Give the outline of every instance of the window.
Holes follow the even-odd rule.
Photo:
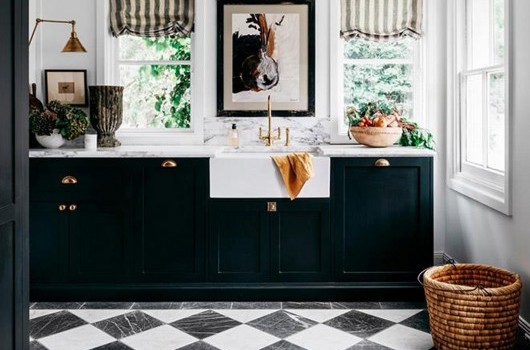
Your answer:
[[[124,93],[124,114],[123,129],[190,129],[191,122],[191,38],[168,37],[156,38],[145,38],[130,36],[119,36],[118,63],[118,79],[119,84],[126,87]]]
[[[344,143],[351,142],[348,138],[348,127],[347,116],[352,106],[358,108],[360,104],[374,101],[397,107],[407,117],[418,120],[422,117],[421,108],[422,82],[421,41],[410,39],[386,42],[373,42],[362,39],[353,39],[347,42],[337,37],[336,31],[332,28],[334,35],[332,39],[332,55],[336,52],[336,57],[332,59],[332,85],[331,89],[333,125],[331,135],[333,143]],[[332,17],[332,23],[336,23]]]
[[[454,130],[450,184],[453,189],[505,213],[509,214],[508,189],[508,121],[508,90],[506,34],[507,3],[503,0],[467,0],[454,2],[453,6],[457,20],[454,36],[454,54],[455,94],[454,98],[455,110],[452,130]]]

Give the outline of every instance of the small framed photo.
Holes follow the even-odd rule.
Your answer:
[[[87,70],[45,70],[46,101],[46,105],[51,101],[55,100],[68,105],[80,107],[87,107],[88,105]]]

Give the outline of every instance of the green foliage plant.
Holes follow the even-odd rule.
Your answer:
[[[51,135],[54,129],[58,129],[60,134],[67,140],[73,140],[78,137],[84,135],[89,125],[89,119],[85,112],[80,109],[62,103],[58,101],[51,101],[46,108],[42,112],[37,109],[32,109],[30,112],[30,131],[38,135]]]

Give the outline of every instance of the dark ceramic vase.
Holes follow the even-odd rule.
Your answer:
[[[98,136],[98,146],[106,148],[121,146],[121,142],[115,137],[115,133],[122,124],[123,116],[123,95],[124,87],[120,86],[90,86],[90,120],[93,127],[97,132]]]

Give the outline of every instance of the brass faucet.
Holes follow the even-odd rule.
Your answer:
[[[259,129],[259,138],[260,140],[264,140],[266,144],[266,146],[271,147],[276,140],[281,140],[281,128],[277,128],[277,136],[273,136],[272,133],[272,116],[271,101],[271,97],[269,94],[268,101],[267,117],[268,121],[268,130],[266,135],[263,135],[261,126]]]

